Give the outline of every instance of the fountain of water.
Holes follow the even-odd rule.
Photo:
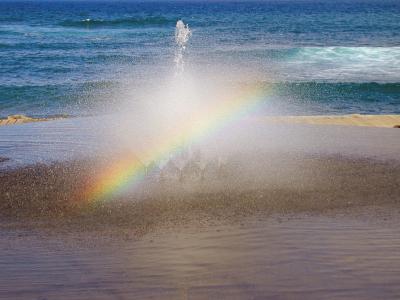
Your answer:
[[[184,70],[184,51],[185,53],[187,43],[192,33],[187,23],[186,26],[182,20],[178,20],[176,25],[175,34],[175,40],[177,48],[175,53],[175,57],[174,62],[175,62],[176,72],[175,74],[178,76],[183,74]]]
[[[166,117],[172,118],[169,123],[175,124],[178,128],[188,115],[192,114],[194,109],[190,100],[193,96],[193,92],[191,89],[191,84],[185,71],[184,56],[188,42],[192,34],[192,33],[188,25],[181,20],[178,20],[176,24],[175,33],[175,39],[176,47],[174,60],[175,66],[175,74],[174,79],[171,85],[170,96],[168,100],[169,110],[173,112],[173,113]],[[160,162],[160,169],[164,169],[164,173],[174,173],[176,169],[179,179],[183,179],[183,173],[190,173],[191,176],[196,173],[201,173],[205,167],[205,162],[201,160],[200,150],[194,147],[183,138],[178,146],[180,148],[174,155],[164,162]]]

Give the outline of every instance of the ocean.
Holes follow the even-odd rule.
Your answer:
[[[174,62],[175,45],[174,34],[176,22],[181,19],[190,26],[192,34],[185,51],[185,65],[195,70],[199,68],[214,68],[217,64],[240,70],[244,65],[249,70],[256,70],[258,82],[272,87],[272,92],[265,101],[264,114],[299,115],[360,113],[365,114],[400,114],[400,2],[395,0],[374,1],[324,0],[276,0],[239,2],[171,1],[156,2],[114,1],[7,1],[0,0],[0,117],[16,114],[44,117],[60,114],[79,116],[99,114],[98,106],[106,107],[109,113],[127,91],[135,102],[135,87],[150,83],[156,74],[168,72]]]

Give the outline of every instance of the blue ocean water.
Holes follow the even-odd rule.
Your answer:
[[[282,114],[400,113],[400,2],[396,0],[274,0],[243,2],[168,1],[158,2],[112,1],[0,1],[0,116],[21,113],[33,116],[46,116],[65,113],[77,116],[91,114],[99,102],[111,108],[125,88],[143,80],[151,80],[152,72],[157,73],[170,66],[174,58],[174,31],[177,20],[181,19],[191,27],[193,33],[185,53],[188,64],[205,67],[220,64],[253,67],[261,74],[260,80],[273,87],[273,93],[268,101]]]

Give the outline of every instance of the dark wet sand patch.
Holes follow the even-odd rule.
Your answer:
[[[216,221],[240,222],[242,219],[257,215],[268,216],[275,214],[286,215],[300,213],[326,213],[333,210],[354,208],[367,206],[398,205],[400,201],[400,165],[396,162],[385,162],[366,159],[353,159],[337,156],[302,156],[282,154],[264,156],[255,163],[242,166],[233,164],[227,173],[220,178],[212,177],[201,180],[187,176],[183,180],[169,179],[163,181],[145,180],[136,190],[121,196],[109,198],[104,201],[89,201],[83,197],[81,193],[90,180],[102,167],[102,163],[82,162],[59,163],[51,165],[37,165],[4,172],[0,174],[0,212],[2,219],[15,226],[35,226],[40,227],[65,226],[81,230],[96,230],[112,226],[128,229],[142,235],[161,227],[178,226],[195,222],[200,223]]]

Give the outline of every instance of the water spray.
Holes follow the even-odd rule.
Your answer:
[[[175,33],[175,43],[176,41],[177,48],[175,52],[175,59],[174,59],[176,71],[176,76],[183,74],[184,68],[184,59],[183,59],[186,46],[187,43],[192,34],[187,23],[186,26],[182,20],[178,20],[176,24]]]

